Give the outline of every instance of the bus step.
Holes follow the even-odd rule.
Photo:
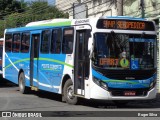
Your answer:
[[[34,86],[31,86],[31,90],[38,91],[38,88]]]

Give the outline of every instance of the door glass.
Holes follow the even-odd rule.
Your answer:
[[[39,35],[35,35],[33,40],[34,42],[34,58],[38,58],[39,57],[38,52],[39,54],[39,43],[38,45],[39,41],[39,37],[40,39]]]

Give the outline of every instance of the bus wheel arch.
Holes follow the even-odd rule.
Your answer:
[[[73,89],[73,83],[71,79],[69,79],[65,82],[63,90],[63,95],[64,99],[68,104],[72,104],[73,105],[77,104],[78,100],[77,96],[74,96],[74,90],[73,92],[74,87]]]
[[[19,91],[23,94],[27,93],[28,90],[26,86],[25,75],[23,70],[22,69],[19,71],[18,78]]]
[[[76,96],[72,96],[73,94],[73,83],[69,75],[65,75],[63,79],[62,86],[62,99],[63,103],[64,101],[70,104],[77,104],[78,98]],[[69,94],[70,96],[71,97],[68,96]]]

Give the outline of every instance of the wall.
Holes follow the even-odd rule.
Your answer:
[[[88,16],[86,17],[93,17],[108,16],[115,16],[117,15],[117,11],[116,7],[115,0],[86,0],[82,3],[86,3],[87,9],[88,9],[87,13],[88,11]],[[65,12],[68,12],[71,19],[72,17],[73,19],[73,3],[78,3],[78,0],[56,0],[56,4],[55,5],[61,10]]]

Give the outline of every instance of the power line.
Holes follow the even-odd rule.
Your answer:
[[[32,10],[36,11],[40,10],[43,11],[41,10],[46,9],[46,5],[42,5],[44,6],[41,6],[38,8],[31,9],[20,13],[31,12],[32,12]],[[10,14],[9,15],[12,13],[18,13],[15,11],[11,12],[6,12],[6,15]],[[45,3],[50,4],[54,3],[54,1],[52,2],[48,2],[50,3],[45,2]],[[17,11],[22,10],[26,10],[24,9],[17,9]],[[50,7],[48,4],[47,7]],[[2,15],[4,15],[3,13]],[[27,8],[28,8],[28,7],[27,6]],[[0,16],[1,16],[1,15],[0,14]]]
[[[46,7],[46,5],[44,9],[42,9],[42,7],[39,8],[38,9],[33,9],[37,11],[35,13],[38,13],[44,10],[44,9],[47,9],[49,6]],[[89,10],[93,8],[99,6],[105,3],[108,3],[110,1],[104,2],[96,6],[94,6],[88,9]],[[34,15],[32,13],[29,13],[28,11],[26,11],[27,14],[25,14],[27,17],[28,15]],[[23,13],[25,13],[24,11],[23,13],[20,13],[20,15],[17,15],[17,17],[22,17],[21,14],[23,15]],[[89,2],[92,2],[92,0],[83,3],[89,3]],[[77,13],[78,14],[85,11],[85,10]],[[69,9],[72,9],[73,7],[70,7]],[[114,2],[112,2],[112,5]],[[39,9],[41,9],[40,11]],[[67,11],[65,10],[65,11]],[[68,9],[67,9],[68,10]],[[38,10],[39,10],[39,11]],[[28,12],[28,13],[27,12]]]
[[[28,16],[31,15],[32,17],[33,13],[30,13],[31,12],[31,10],[30,11],[26,11],[22,13],[18,13],[18,15],[15,17],[15,19],[19,18],[19,17],[24,18]],[[36,16],[33,16],[33,17],[35,17],[40,15],[36,15],[36,13],[40,13],[41,11],[44,11],[46,9],[49,8],[49,6],[45,6],[43,7],[41,6],[41,7],[36,8],[32,10],[35,10],[36,12],[34,13]],[[89,8],[87,10],[93,9],[95,7],[101,6],[102,4],[108,3],[109,1],[103,2],[103,3],[97,5]],[[25,22],[27,22],[28,23],[30,21],[30,22],[33,21],[34,18],[31,18],[31,20],[27,20],[25,19],[25,22],[23,24],[27,24]],[[86,4],[86,3],[92,2],[92,0],[84,2]],[[75,14],[78,14],[85,11],[82,11]],[[109,10],[110,5],[107,9],[106,11]],[[113,4],[114,3],[113,0],[111,4]],[[70,9],[73,8],[73,6],[69,8]],[[43,10],[42,8],[44,8]],[[38,20],[37,18],[36,20]],[[42,18],[45,19],[45,18]],[[27,21],[29,21],[27,22]],[[14,18],[13,18],[14,19]]]
[[[35,13],[37,13],[45,10],[51,6],[42,5],[44,6],[41,6],[37,8],[28,10],[28,11],[21,12],[20,14],[25,13],[29,14],[27,15],[31,15],[34,14],[29,12],[36,11]],[[8,14],[15,13],[17,12],[8,12]],[[55,2],[50,2],[47,4],[51,4]],[[22,9],[17,9],[20,10],[24,10]],[[66,5],[62,7],[68,6]],[[54,7],[56,7],[55,5]],[[59,4],[58,3],[58,5],[59,5]]]
[[[98,5],[88,8],[87,10],[89,10],[99,6],[109,2],[110,1],[105,1],[107,2],[104,2]],[[86,11],[84,9],[83,11],[76,13],[78,14]],[[112,4],[114,3],[113,1]]]

